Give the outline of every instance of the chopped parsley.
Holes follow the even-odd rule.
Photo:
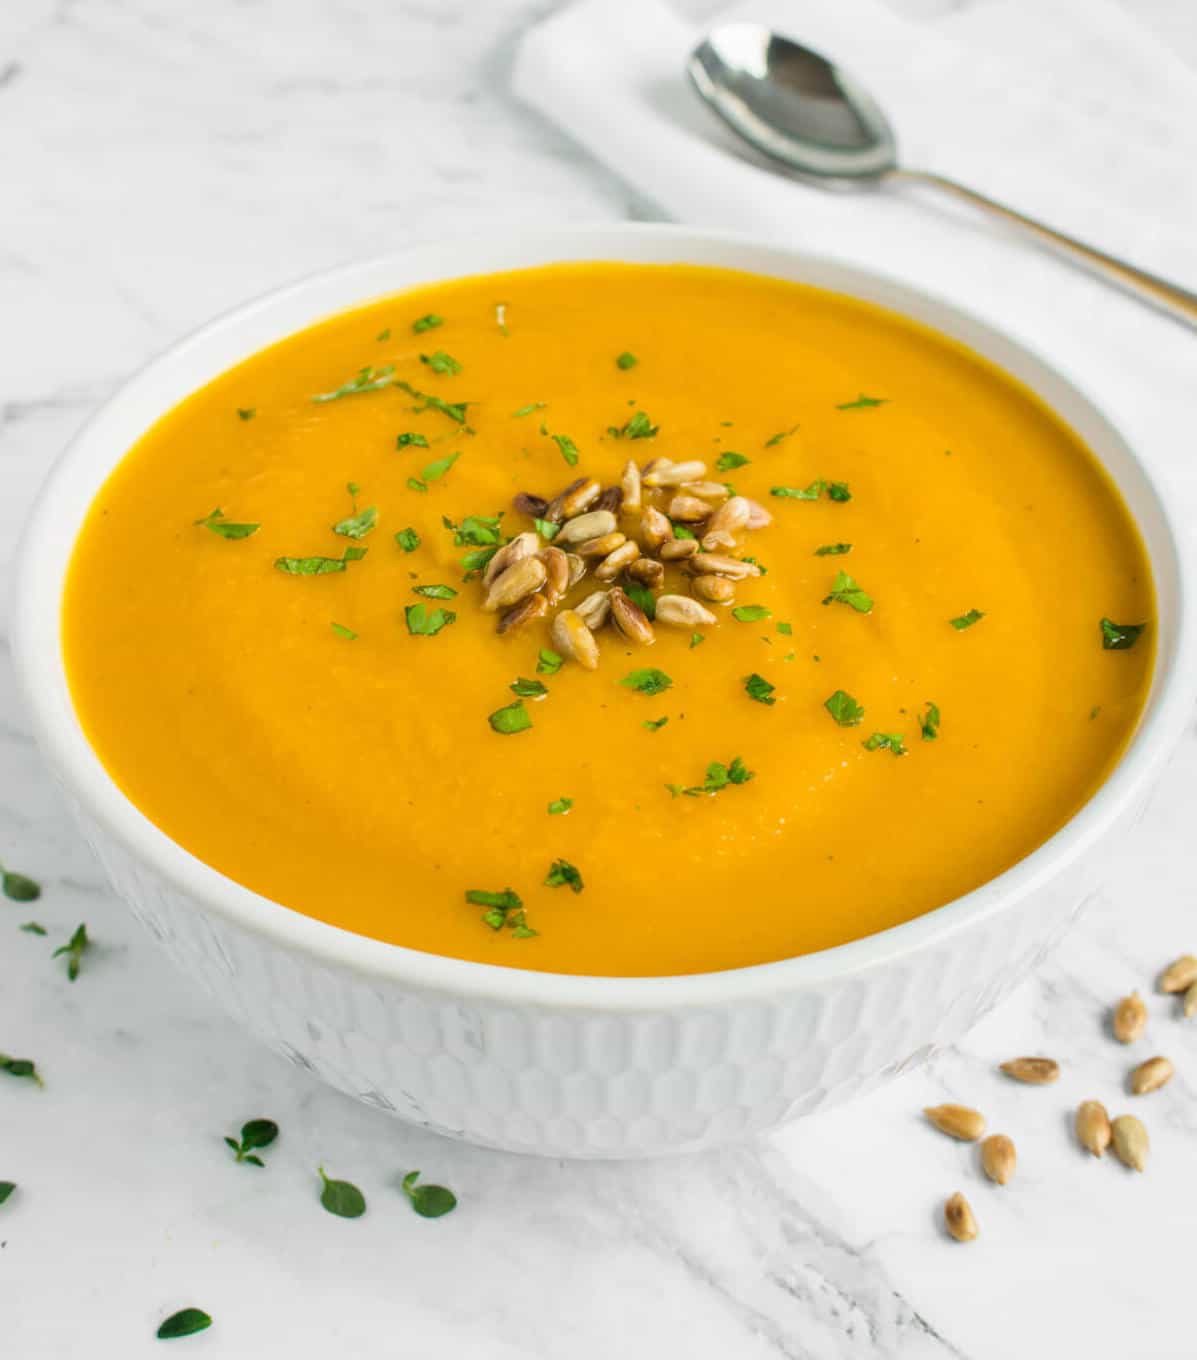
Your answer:
[[[14,1058],[0,1052],[0,1071],[5,1072],[14,1077],[31,1079],[39,1086],[43,1085],[42,1079],[37,1071],[35,1063],[31,1060]]]
[[[323,556],[316,556],[300,558],[290,557],[278,557],[274,563],[275,567],[286,574],[301,576],[314,576],[342,572],[346,570],[348,563],[360,560],[366,556],[368,549],[348,546],[341,558],[331,558]]]
[[[19,929],[24,932],[33,934],[42,937],[47,935],[46,929],[39,923],[35,921],[29,921],[20,925]]]
[[[949,620],[951,627],[959,632],[971,627],[985,616],[983,612],[974,608],[961,615]]]
[[[824,492],[831,501],[843,503],[852,499],[848,483],[816,479],[804,488],[785,486],[776,486],[771,488],[770,494],[775,497],[809,501],[817,501]]]
[[[158,1328],[155,1334],[157,1339],[164,1340],[181,1338],[192,1335],[207,1329],[212,1325],[212,1317],[203,1310],[191,1306],[178,1311],[165,1319]]]
[[[360,1190],[354,1185],[348,1182],[328,1178],[322,1165],[318,1169],[322,1184],[320,1202],[326,1211],[337,1216],[351,1219],[361,1217],[366,1211],[366,1202]]]
[[[551,541],[559,531],[561,526],[555,522],[540,518],[534,518],[533,522],[537,533],[547,541]]]
[[[472,905],[486,907],[480,920],[494,931],[501,931],[505,926],[511,929],[513,938],[532,938],[538,933],[527,925],[526,914],[521,898],[512,889],[508,888],[501,892],[494,892],[482,890],[468,890],[465,894],[466,901]]]
[[[338,636],[346,640],[357,640],[359,635],[355,631],[335,621],[330,623],[331,630]]]
[[[636,356],[627,350],[618,355],[615,361],[618,368],[625,371],[635,367],[638,361]]]
[[[409,527],[397,532],[394,536],[395,541],[406,554],[415,551],[421,544],[421,537],[414,528]]]
[[[53,951],[52,958],[65,956],[67,960],[67,976],[70,981],[75,981],[79,975],[82,957],[85,951],[92,946],[85,925],[80,923],[66,944]]]
[[[412,331],[417,334],[421,334],[444,325],[444,319],[437,314],[429,313],[417,319],[412,325]]]
[[[654,731],[660,730],[669,720],[668,716],[664,716],[654,720],[644,720],[642,724],[647,730]]]
[[[739,622],[753,622],[767,619],[772,616],[771,610],[762,605],[741,605],[732,609],[732,615]]]
[[[792,636],[793,630],[792,623],[783,621],[776,624],[776,630],[778,634],[785,636]]]
[[[848,484],[843,482],[829,481],[826,485],[826,492],[829,500],[840,503],[846,502],[852,499],[851,493]]]
[[[402,1190],[408,1198],[414,1211],[422,1217],[431,1219],[438,1218],[452,1211],[457,1205],[457,1200],[452,1191],[442,1186],[430,1184],[422,1185],[416,1183],[421,1173],[417,1169],[405,1175],[402,1180]]]
[[[466,402],[449,403],[434,395],[423,392],[404,381],[396,380],[395,386],[406,392],[415,399],[422,401],[423,405],[415,408],[417,413],[429,409],[440,412],[459,424],[464,424],[466,409],[470,403]]]
[[[1100,622],[1102,638],[1102,646],[1104,650],[1128,650],[1133,647],[1146,627],[1146,624],[1117,624],[1103,617]]]
[[[563,458],[570,467],[576,466],[579,460],[579,452],[575,443],[569,436],[552,433],[551,438],[557,445]]]
[[[237,1164],[247,1163],[260,1168],[265,1167],[262,1159],[256,1155],[256,1150],[263,1149],[274,1143],[280,1133],[277,1123],[268,1119],[254,1119],[243,1124],[240,1131],[240,1141],[228,1135],[224,1137],[224,1142],[234,1154]]]
[[[864,716],[865,710],[854,697],[842,690],[837,690],[824,702],[824,706],[839,726],[857,726]]]
[[[563,815],[569,812],[573,805],[573,800],[564,796],[554,800],[548,804],[548,815]]]
[[[430,609],[422,603],[406,606],[404,611],[406,624],[409,634],[416,636],[435,636],[445,627],[455,622],[456,614],[452,611],[441,608]]]
[[[441,599],[451,599],[457,596],[457,589],[443,584],[414,585],[413,592],[426,598]]]
[[[813,555],[818,556],[829,556],[844,555],[851,551],[853,545],[849,543],[844,543],[840,543],[828,544],[818,547],[815,551]]]
[[[506,735],[515,734],[530,729],[532,725],[531,719],[526,710],[522,697],[492,713],[488,717],[489,724],[495,732]]]
[[[429,447],[429,442],[426,436],[421,432],[401,432],[396,438],[396,446],[400,449],[411,446],[425,448]]]
[[[236,523],[225,520],[223,510],[217,506],[208,516],[193,522],[197,526],[204,527],[221,537],[230,540],[239,540],[247,538],[257,532],[260,527],[260,523]]]
[[[692,649],[702,644],[706,640],[705,635],[698,632],[692,632],[688,648]]]
[[[889,749],[895,756],[902,756],[908,753],[903,738],[900,734],[889,734],[876,732],[861,743],[869,751]]]
[[[683,540],[696,540],[696,534],[686,525],[680,521],[672,522],[672,526],[674,537]]]
[[[556,887],[567,886],[576,894],[581,893],[585,887],[580,871],[573,865],[563,859],[556,859],[551,865],[547,876],[544,882],[545,886]]]
[[[443,375],[454,375],[462,371],[462,364],[452,356],[442,350],[438,350],[429,355],[421,353],[419,357],[421,362],[428,366],[433,372]]]
[[[624,587],[625,593],[641,610],[650,621],[655,620],[656,614],[656,597],[649,587],[640,582],[628,580]]]
[[[455,452],[442,458],[435,460],[424,467],[421,472],[421,478],[426,483],[441,479],[449,470],[460,456],[460,452]]]
[[[15,1182],[7,1181],[0,1181],[0,1205],[3,1205],[11,1196],[18,1187]]]
[[[10,900],[20,902],[29,902],[37,900],[41,894],[40,885],[34,880],[20,873],[6,870],[0,864],[0,890]]]
[[[887,403],[889,399],[876,398],[861,394],[853,401],[837,404],[836,409],[841,411],[850,410],[874,408]]]
[[[936,740],[939,734],[940,718],[940,708],[932,701],[927,701],[927,712],[919,717],[922,740]]]
[[[555,674],[562,668],[563,657],[549,648],[540,648],[536,668],[537,673],[544,674]]]
[[[716,461],[716,469],[721,472],[727,472],[748,465],[751,461],[746,457],[736,452],[728,451],[720,454]]]
[[[671,687],[673,682],[670,676],[656,668],[636,669],[621,680],[621,685],[635,690],[647,696],[653,696],[663,692]]]
[[[751,699],[766,705],[772,706],[776,701],[774,696],[775,686],[770,683],[763,677],[756,672],[744,678],[745,691]]]
[[[389,385],[395,371],[393,363],[379,366],[365,366],[354,377],[333,390],[312,396],[311,401],[319,403],[324,403],[353,395],[379,390]]]
[[[774,447],[779,444],[785,439],[793,435],[800,427],[798,424],[788,429],[778,432],[765,441],[764,448]]]
[[[541,681],[519,677],[508,687],[512,692],[521,697],[538,698],[546,697],[549,693],[548,688]]]
[[[241,421],[246,422],[253,419],[256,414],[256,408],[237,408],[237,415]]]
[[[502,515],[494,516],[468,515],[459,525],[446,517],[442,517],[442,525],[454,533],[454,546],[482,546],[499,545],[503,542],[500,526]]]
[[[638,439],[654,437],[659,431],[659,427],[652,424],[651,420],[645,412],[637,410],[622,427],[608,426],[608,433],[617,438]]]
[[[521,418],[547,407],[547,402],[532,402],[512,412],[512,418]]]
[[[370,507],[345,518],[332,527],[336,534],[354,539],[360,539],[366,536],[377,525],[378,513],[376,507]]]
[[[741,560],[757,567],[761,576],[768,575],[768,568],[763,565],[757,558],[753,556],[745,555]]]
[[[825,605],[835,602],[847,605],[859,613],[866,614],[872,610],[874,602],[871,596],[866,593],[848,573],[841,571],[836,574],[831,591],[821,602]]]
[[[381,343],[388,341],[391,337],[391,327],[386,327],[375,336],[376,342]]]
[[[754,778],[755,772],[748,770],[739,756],[726,765],[719,762],[712,762],[708,765],[703,785],[685,787],[666,785],[676,798],[679,793],[686,796],[697,797],[707,794],[716,794],[731,785],[742,785]]]

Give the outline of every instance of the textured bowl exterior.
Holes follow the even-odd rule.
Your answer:
[[[81,433],[51,475],[26,530],[16,581],[14,655],[38,741],[116,891],[175,961],[247,1027],[294,1063],[369,1104],[448,1136],[509,1150],[560,1157],[626,1158],[693,1150],[759,1132],[865,1092],[957,1039],[1028,974],[1074,918],[1099,880],[1101,851],[1135,815],[1187,724],[1197,669],[1180,537],[1155,480],[1093,404],[1051,365],[957,309],[868,271],[729,236],[660,227],[637,226],[511,236],[437,245],[322,275],[250,305],[195,334],[136,377]],[[62,588],[74,541],[95,492],[135,439],[177,401],[240,359],[326,314],[391,291],[444,277],[565,260],[603,259],[724,265],[840,289],[905,313],[975,348],[1037,391],[1098,453],[1137,519],[1151,555],[1158,593],[1158,662],[1146,714],[1125,756],[1095,797],[1038,851],[969,895],[901,926],[818,954],[723,973],[673,978],[577,978],[465,963],[367,940],[296,914],[233,883],[168,839],[124,797],[91,749],[71,705],[59,630]]]

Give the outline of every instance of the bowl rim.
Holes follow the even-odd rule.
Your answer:
[[[509,1004],[610,1011],[712,1006],[826,984],[869,971],[947,938],[1020,902],[1053,879],[1100,840],[1158,772],[1185,728],[1197,670],[1197,649],[1191,615],[1187,542],[1170,510],[1165,477],[1145,464],[1106,413],[1057,363],[951,300],[849,259],[785,247],[755,235],[665,224],[625,223],[474,234],[470,238],[421,244],[309,274],[221,313],[156,355],[93,414],[56,459],[36,498],[18,552],[13,614],[13,657],[39,746],[54,772],[87,815],[136,860],[147,864],[201,909],[283,949],[403,987]],[[789,267],[786,276],[865,298],[938,331],[1002,368],[989,349],[1015,356],[1087,413],[1128,459],[1160,522],[1163,547],[1149,553],[1159,594],[1158,557],[1170,558],[1177,598],[1167,643],[1161,626],[1151,693],[1129,745],[1093,796],[1035,851],[967,894],[895,926],[807,955],[712,972],[657,976],[604,976],[556,973],[453,958],[376,940],[297,912],[235,882],[190,853],[152,823],[119,788],[93,751],[70,704],[60,641],[61,595],[78,528],[63,536],[55,532],[56,516],[85,457],[106,440],[103,429],[115,413],[151,392],[170,365],[185,361],[209,342],[314,293],[343,292],[342,300],[280,330],[280,337],[334,313],[425,283],[411,277],[423,261],[463,257],[432,277],[447,279],[563,261],[714,263],[768,276],[768,261]],[[112,447],[87,503],[130,447],[124,442]],[[393,270],[396,283],[383,293],[359,286],[363,280]],[[472,265],[471,257],[505,256],[535,256],[521,264]],[[703,254],[744,256],[736,262],[701,258]]]

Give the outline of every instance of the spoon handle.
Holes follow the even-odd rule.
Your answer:
[[[950,179],[931,172],[895,168],[884,177],[887,183],[895,182],[928,185],[952,194],[1004,222],[1019,227],[1046,248],[1197,330],[1197,294],[1101,251]]]

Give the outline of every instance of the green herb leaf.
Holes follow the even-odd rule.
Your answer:
[[[874,408],[887,403],[889,399],[880,399],[861,394],[856,400],[836,405],[836,409],[841,411],[848,410]]]
[[[498,545],[502,543],[501,522],[501,515],[495,516],[467,515],[459,526],[445,516],[441,520],[446,528],[454,532],[454,546],[483,546]]]
[[[452,1211],[457,1206],[457,1199],[451,1190],[438,1185],[420,1185],[416,1183],[421,1173],[413,1170],[402,1178],[402,1189],[408,1197],[415,1212],[421,1216],[429,1219],[438,1218]]]
[[[539,674],[555,674],[562,668],[564,658],[551,649],[543,648],[539,650],[536,669]]]
[[[702,785],[683,787],[671,785],[666,786],[676,798],[679,793],[693,797],[717,793],[731,785],[742,785],[754,778],[755,772],[748,770],[740,757],[736,757],[727,765],[717,762],[711,762],[707,768],[705,781]]]
[[[771,488],[770,495],[779,498],[786,498],[807,501],[814,501],[818,500],[824,488],[823,480],[816,480],[804,488],[785,486],[775,486]]]
[[[195,526],[205,527],[222,538],[230,540],[240,540],[252,536],[260,527],[260,523],[240,523],[225,521],[223,510],[217,507],[207,516],[194,522]]]
[[[331,630],[338,636],[346,640],[357,640],[359,635],[351,629],[335,621],[330,623]]]
[[[673,682],[670,676],[657,668],[641,668],[633,671],[620,681],[621,685],[635,690],[649,697],[663,692],[671,687]]]
[[[368,366],[361,369],[354,377],[332,391],[314,395],[311,400],[317,403],[324,403],[353,395],[379,390],[388,385],[395,371],[394,364],[387,364],[376,367]]]
[[[961,631],[969,628],[979,621],[985,616],[983,612],[973,608],[966,613],[949,620],[950,625],[956,630]]]
[[[80,924],[66,944],[53,951],[52,958],[67,956],[67,975],[70,982],[76,980],[79,974],[82,956],[92,943],[88,937],[85,924]]]
[[[439,599],[450,599],[455,598],[458,592],[450,586],[442,584],[429,584],[427,585],[418,585],[413,588],[414,593],[428,598]]]
[[[319,1201],[329,1213],[346,1218],[358,1218],[366,1212],[366,1203],[363,1195],[356,1186],[347,1181],[329,1179],[321,1165],[318,1170],[323,1186]]]
[[[775,434],[766,441],[764,447],[767,448],[774,447],[779,444],[785,439],[793,435],[800,427],[798,424],[788,429],[781,431]]]
[[[428,487],[424,482],[414,477],[408,477],[406,484],[409,489],[423,494],[427,493]]]
[[[454,375],[462,371],[462,364],[452,356],[440,349],[429,355],[421,353],[419,357],[421,362],[431,368],[433,372],[444,375]]]
[[[464,555],[460,560],[463,567],[466,571],[466,579],[471,579],[473,575],[480,571],[488,565],[491,559],[499,550],[498,545],[478,549]]]
[[[615,362],[617,367],[621,370],[625,371],[634,367],[638,361],[635,355],[628,351],[624,351],[618,355]]]
[[[406,606],[404,611],[406,624],[409,634],[416,636],[435,636],[445,627],[450,625],[456,621],[456,613],[442,608],[430,609],[422,603],[414,605]]]
[[[13,901],[22,902],[36,901],[41,895],[40,885],[32,879],[20,873],[4,870],[0,864],[0,889],[6,897]]]
[[[391,337],[391,328],[386,326],[376,337],[376,342],[382,343],[388,341]]]
[[[256,414],[256,408],[237,408],[237,415],[241,421],[246,422],[253,419]]]
[[[420,391],[406,381],[396,380],[395,386],[406,392],[415,399],[423,402],[422,406],[415,408],[418,413],[424,410],[433,409],[445,415],[458,424],[464,424],[468,402],[460,402],[450,403],[437,396]]]
[[[414,528],[409,527],[395,533],[394,537],[396,542],[404,552],[409,553],[416,550],[421,544],[421,537]]]
[[[4,1204],[16,1189],[17,1187],[16,1183],[9,1181],[0,1181],[0,1205]]]
[[[547,407],[548,403],[544,402],[532,402],[512,412],[512,418],[521,418]]]
[[[774,686],[757,673],[753,673],[744,679],[745,690],[750,698],[763,704],[771,706],[775,704],[774,691]]]
[[[181,1310],[171,1315],[162,1322],[156,1332],[157,1339],[175,1339],[192,1335],[207,1329],[212,1325],[212,1318],[201,1309],[190,1307]]]
[[[695,540],[697,536],[689,527],[680,522],[672,522],[672,526],[674,537],[683,540]]]
[[[654,720],[644,720],[642,724],[645,728],[651,731],[657,731],[669,722],[668,716],[664,716]]]
[[[31,1079],[39,1086],[43,1085],[42,1079],[36,1069],[35,1063],[31,1060],[14,1058],[0,1052],[0,1070],[14,1077]]]
[[[1102,646],[1104,650],[1128,650],[1133,647],[1146,627],[1146,623],[1140,624],[1117,624],[1103,617],[1100,623],[1102,638]]]
[[[521,698],[489,714],[488,721],[492,729],[498,733],[506,735],[518,733],[532,728],[532,721],[526,710]]]
[[[563,815],[569,812],[573,805],[573,800],[564,796],[554,800],[548,804],[548,811],[549,815]]]
[[[509,686],[512,692],[522,697],[541,698],[546,697],[549,693],[548,688],[538,680],[519,677]]]
[[[22,924],[19,928],[21,931],[43,937],[47,935],[46,929],[39,923],[35,921],[30,921]]]
[[[522,899],[512,889],[508,888],[500,892],[481,890],[466,890],[465,897],[467,903],[507,912],[519,909],[523,906]]]
[[[853,545],[849,543],[835,543],[823,545],[817,548],[813,555],[820,556],[825,556],[844,555],[851,551]]]
[[[875,732],[862,743],[866,750],[872,751],[882,749],[888,749],[896,756],[901,756],[907,754],[907,749],[904,744],[904,738],[899,734],[888,734]]]
[[[412,323],[412,331],[417,334],[421,334],[445,324],[443,318],[437,314],[429,313],[419,318]]]
[[[641,610],[650,621],[655,620],[656,616],[656,597],[649,587],[640,582],[628,579],[623,587],[626,594]]]
[[[733,608],[732,614],[739,622],[753,622],[767,619],[772,616],[771,610],[763,606],[757,605],[744,605]]]
[[[396,436],[396,448],[401,449],[408,447],[416,447],[429,448],[429,441],[424,434],[417,432],[403,432]]]
[[[786,636],[792,636],[793,630],[792,623],[783,621],[776,624],[776,630],[778,634]]]
[[[576,445],[570,437],[552,433],[551,437],[558,447],[564,459],[569,466],[576,466],[579,460],[579,452]]]
[[[555,522],[539,518],[534,518],[534,526],[538,534],[550,542],[559,531],[561,526]]]
[[[301,576],[315,576],[345,571],[348,563],[360,560],[366,556],[368,550],[363,548],[347,547],[341,558],[333,558],[318,556],[300,558],[280,557],[274,561],[275,567],[286,574]]]
[[[422,479],[427,483],[441,479],[449,470],[460,456],[460,452],[454,452],[448,456],[435,460],[424,467],[421,472]]]
[[[252,1154],[254,1150],[268,1147],[277,1139],[279,1132],[278,1126],[274,1121],[266,1119],[250,1120],[242,1126],[240,1141],[227,1136],[223,1140],[234,1153],[236,1163],[247,1163],[260,1168],[265,1166],[262,1159]]]
[[[659,431],[659,427],[652,424],[650,419],[645,412],[637,410],[622,427],[608,426],[608,433],[617,438],[639,439],[654,437]]]
[[[694,631],[691,635],[689,644],[689,648],[692,649],[700,645],[706,640],[705,635]]]
[[[836,576],[830,593],[821,601],[825,605],[835,602],[842,603],[863,614],[867,614],[872,610],[874,601],[847,572],[839,571]]]
[[[826,484],[826,492],[829,499],[834,502],[843,503],[852,499],[851,493],[847,483],[831,481]]]
[[[927,701],[927,712],[919,717],[922,740],[936,740],[939,734],[940,714],[939,708],[933,701]]]
[[[837,690],[824,702],[824,706],[839,726],[857,726],[864,716],[865,710],[854,697],[842,690]]]
[[[366,536],[376,526],[378,515],[377,507],[370,507],[340,521],[332,528],[336,534],[354,539],[360,539]]]
[[[750,459],[736,452],[729,451],[720,454],[716,461],[716,469],[721,472],[727,472],[750,464]]]
[[[546,886],[555,887],[568,886],[574,894],[580,894],[584,888],[582,876],[577,868],[564,859],[555,859],[550,867],[548,875],[544,882]]]

